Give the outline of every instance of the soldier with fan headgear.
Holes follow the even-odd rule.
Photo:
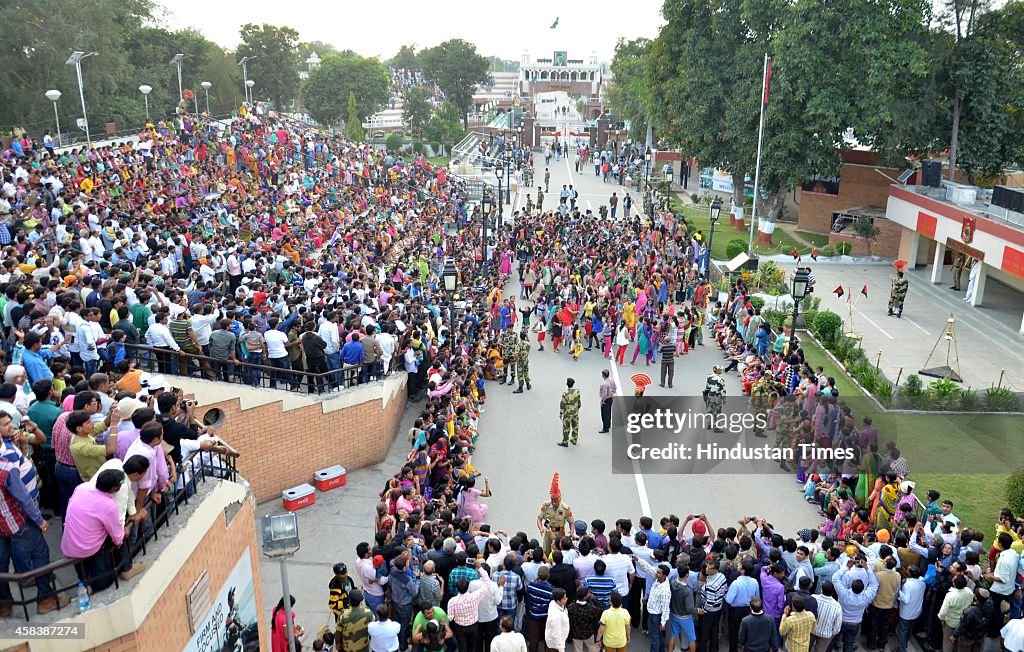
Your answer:
[[[892,264],[896,267],[896,278],[893,279],[888,308],[888,315],[901,318],[902,314],[904,301],[908,290],[908,282],[904,275],[904,270],[908,264],[907,260],[899,259]]]
[[[549,494],[551,499],[542,504],[537,518],[537,526],[539,531],[543,536],[543,548],[545,555],[551,554],[552,542],[566,534],[566,525],[574,522],[571,507],[561,501],[562,496],[559,484],[559,473],[554,473],[552,480]]]

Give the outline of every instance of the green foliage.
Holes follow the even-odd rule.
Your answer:
[[[813,324],[819,311],[813,310],[802,311],[802,313],[805,324]]]
[[[412,145],[413,152],[417,154],[422,154],[424,151],[424,144],[420,141],[415,141]]]
[[[1007,505],[1010,507],[1014,514],[1019,514],[1024,513],[1024,468],[1010,475],[1007,479],[1005,493]]]
[[[430,118],[425,130],[425,135],[432,140],[445,144],[453,144],[464,138],[465,130],[460,122],[461,118],[460,110],[449,102],[445,102],[437,112]]]
[[[852,245],[847,242],[840,242],[836,244],[835,250],[838,255],[843,256],[849,255],[852,249]]]
[[[629,41],[619,38],[611,64],[612,78],[605,90],[608,105],[630,123],[630,133],[636,140],[645,136],[650,113],[650,92],[645,76],[646,58],[652,49],[652,41],[646,38],[639,38]]]
[[[827,257],[831,257],[837,254],[835,250],[831,245],[826,245],[822,250],[821,255]]]
[[[399,49],[395,56],[388,60],[387,64],[392,67],[399,69],[412,70],[417,69],[419,66],[415,45],[402,45]]]
[[[1015,411],[1019,409],[1020,405],[1020,398],[1018,394],[1014,392],[1009,388],[1003,387],[992,387],[985,390],[985,406],[988,411]]]
[[[419,53],[418,58],[427,79],[436,83],[452,105],[458,110],[463,122],[463,127],[468,129],[467,112],[472,105],[472,97],[478,85],[489,83],[491,79],[489,60],[476,52],[476,46],[461,39],[451,39]]]
[[[764,307],[765,303],[764,299],[760,297],[754,296],[750,296],[749,300],[752,306],[757,309],[761,309]]]
[[[787,289],[785,275],[785,271],[781,268],[773,261],[764,261],[759,266],[757,272],[755,272],[750,280],[750,284],[755,287],[768,294],[777,295],[784,293]]]
[[[386,137],[385,144],[387,150],[392,153],[397,153],[401,148],[403,144],[403,138],[396,133],[391,133]]]
[[[977,410],[979,404],[978,393],[977,389],[967,388],[961,389],[960,396],[961,408],[965,411],[972,411]]]
[[[729,241],[726,251],[729,259],[735,258],[738,255],[747,251],[747,241],[738,238]]]
[[[237,51],[238,57],[256,57],[247,64],[248,77],[256,82],[252,90],[254,99],[267,98],[271,99],[275,108],[282,109],[296,97],[299,85],[298,67],[299,63],[298,55],[299,35],[297,31],[289,27],[283,27],[267,24],[259,25],[248,23],[242,26],[240,31],[241,41]]]
[[[778,332],[782,327],[789,315],[786,311],[768,308],[770,309],[763,309],[761,313],[763,319],[768,323],[769,323],[773,331]]]
[[[834,342],[840,333],[842,326],[842,318],[837,314],[831,311],[826,310],[817,313],[813,323],[809,325],[811,330],[818,339],[824,342]]]
[[[918,397],[923,395],[925,391],[921,380],[919,376],[915,374],[909,374],[905,380],[903,386],[903,390],[909,397]]]
[[[927,395],[931,400],[935,408],[941,410],[950,410],[959,407],[960,403],[960,395],[961,389],[958,383],[948,379],[939,379],[930,383],[927,391]]]
[[[434,107],[430,100],[431,94],[428,88],[424,86],[417,86],[406,91],[403,103],[403,120],[413,134],[420,136],[433,114]]]
[[[854,222],[853,229],[858,236],[870,241],[875,240],[880,233],[880,228],[876,226],[873,222],[867,219],[859,219]]]
[[[312,71],[303,87],[303,102],[311,116],[322,125],[330,126],[338,124],[344,117],[347,123],[350,119],[349,98],[355,98],[355,118],[361,124],[365,119],[385,106],[389,93],[389,72],[377,58],[368,58],[347,54],[326,55],[318,69]]]
[[[357,141],[361,141],[365,139],[365,132],[361,120],[354,91],[350,91],[348,98],[348,107],[345,128],[346,126],[346,135],[350,140]]]
[[[874,394],[879,401],[885,406],[891,406],[894,394],[894,385],[889,381],[881,378],[875,385]]]

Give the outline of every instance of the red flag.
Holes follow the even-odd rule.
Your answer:
[[[795,246],[790,255],[794,258],[793,259],[799,262],[801,259],[800,255],[796,247],[795,249]]]
[[[861,294],[866,297],[868,297],[868,287],[866,283],[861,290]]]
[[[842,298],[845,293],[845,292],[844,288],[840,285],[834,290],[833,289],[833,293],[837,295],[838,298]]]
[[[811,256],[812,260],[816,261],[818,257],[818,253],[816,249],[812,249]]]
[[[764,80],[763,99],[763,103],[767,108],[769,101],[769,95],[772,72],[772,63],[770,58],[766,58],[766,62]]]

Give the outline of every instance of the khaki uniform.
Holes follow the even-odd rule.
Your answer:
[[[543,538],[543,547],[545,555],[550,554],[554,537],[560,537],[564,535],[566,523],[571,522],[572,518],[572,514],[571,507],[561,500],[556,508],[549,501],[542,504],[539,515],[540,520],[545,523],[545,532]]]

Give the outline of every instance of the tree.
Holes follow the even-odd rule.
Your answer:
[[[419,68],[415,44],[411,45],[402,45],[399,49],[395,56],[388,60],[387,65],[397,69],[413,70]]]
[[[362,125],[362,119],[358,111],[356,97],[354,91],[350,91],[348,99],[348,108],[346,122],[346,136],[353,141],[362,141],[365,137],[365,131]]]
[[[355,111],[359,123],[382,108],[388,100],[390,83],[388,71],[379,60],[355,55],[330,55],[324,58],[319,68],[311,71],[303,87],[303,103],[313,118],[324,125],[335,125],[351,111],[351,100],[355,97]]]
[[[275,108],[281,110],[296,97],[299,85],[298,67],[299,63],[298,55],[299,35],[297,31],[289,27],[280,27],[268,24],[258,25],[248,23],[243,25],[240,32],[242,41],[237,50],[238,57],[254,57],[247,65],[248,77],[255,81],[254,97],[267,97],[271,99]]]
[[[441,107],[430,119],[425,130],[427,136],[430,140],[443,144],[453,144],[465,137],[465,130],[460,121],[462,116],[459,108],[448,102],[444,102]]]
[[[474,45],[460,39],[451,39],[431,48],[422,51],[419,56],[422,68],[428,79],[436,83],[447,98],[460,113],[464,128],[468,129],[468,111],[472,104],[472,97],[478,86],[491,83],[490,66],[488,59],[479,54]]]
[[[405,93],[403,104],[403,119],[405,123],[414,134],[421,136],[424,128],[433,114],[434,107],[431,101],[431,93],[425,86],[415,86]]]
[[[646,82],[646,63],[652,47],[652,40],[643,38],[628,41],[620,38],[616,46],[611,66],[612,78],[606,88],[607,104],[629,122],[631,135],[636,138],[645,133],[649,121],[650,99],[649,86]]]
[[[403,145],[403,138],[399,134],[392,132],[385,138],[385,146],[388,152],[395,153],[397,154]]]

